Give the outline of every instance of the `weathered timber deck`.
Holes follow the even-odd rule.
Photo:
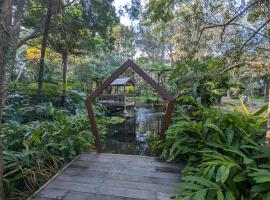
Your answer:
[[[33,195],[32,200],[51,200],[55,199],[72,200],[169,200],[171,196],[179,193],[175,186],[180,180],[179,177],[179,172],[182,167],[181,165],[164,163],[153,157],[140,156],[134,155],[110,154],[104,153],[100,154],[94,153],[83,153],[76,159],[64,170],[47,183],[40,191]]]

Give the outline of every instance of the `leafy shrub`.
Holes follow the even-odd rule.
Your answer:
[[[93,137],[90,131],[90,124],[87,115],[85,111],[78,111],[77,115],[68,116],[63,112],[53,108],[50,110],[53,121],[45,121],[41,122],[37,121],[31,122],[24,125],[14,121],[9,123],[3,124],[0,128],[0,135],[3,139],[4,145],[4,164],[5,168],[4,177],[4,185],[7,195],[11,198],[21,198],[26,197],[33,191],[46,181],[62,167],[70,161],[81,152],[89,149],[94,148]],[[104,136],[106,129],[105,124],[107,123],[108,119],[97,118],[99,129]]]
[[[39,121],[52,119],[51,112],[50,114],[51,109],[64,111],[68,114],[75,114],[77,109],[85,109],[85,102],[87,95],[85,92],[76,90],[67,90],[66,95],[65,110],[60,105],[62,94],[62,86],[54,84],[46,84],[43,93],[43,103],[36,105],[33,103],[36,97],[36,83],[32,84],[26,81],[21,81],[17,83],[13,81],[10,86],[9,95],[7,96],[7,100],[5,106],[3,120],[5,122],[11,121],[16,121],[22,123],[27,123],[34,120],[39,120]],[[28,89],[33,87],[35,85],[33,89]],[[54,107],[58,105],[58,108]],[[16,113],[16,115],[13,114]]]
[[[162,151],[162,155],[169,161],[183,159],[187,159],[187,165],[182,172],[182,182],[178,186],[184,191],[175,199],[203,199],[212,200],[253,199],[262,200],[270,198],[270,150],[265,147],[264,142],[266,123],[266,119],[263,114],[267,107],[266,106],[252,114],[242,102],[242,107],[234,106],[234,112],[226,113],[217,110],[204,107],[193,98],[183,97],[191,103],[187,107],[189,115],[183,115],[175,114],[174,124],[168,129],[166,140],[158,145]]]
[[[229,79],[227,74],[222,75],[215,78],[195,78],[200,77],[211,74],[208,72],[216,73],[224,63],[220,60],[216,58],[212,57],[208,57],[203,60],[197,60],[197,59],[186,61],[182,61],[177,63],[171,74],[169,82],[170,88],[169,88],[174,94],[179,95],[179,94],[183,95],[187,95],[191,96],[195,98],[200,98],[202,103],[207,106],[216,104],[220,103],[222,97],[226,92],[229,88]]]

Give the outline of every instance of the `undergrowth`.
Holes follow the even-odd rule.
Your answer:
[[[266,119],[264,112],[268,108],[265,106],[255,113],[251,113],[242,101],[242,107],[234,106],[234,111],[227,113],[211,108],[204,107],[200,103],[193,98],[185,96],[178,99],[186,106],[181,106],[175,113],[173,125],[168,129],[166,140],[158,143],[158,147],[162,152],[162,156],[169,161],[173,161],[186,160],[187,164],[182,171],[182,182],[177,185],[183,191],[174,199],[181,200],[217,200],[233,200],[237,199],[246,200],[266,200],[270,199],[270,150],[266,147],[264,143],[266,128]]]

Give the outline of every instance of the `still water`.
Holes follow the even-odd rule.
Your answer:
[[[164,116],[164,112],[159,112],[152,109],[146,108],[138,108],[135,114],[134,118],[126,119],[123,123],[114,125],[109,125],[108,129],[108,133],[105,140],[105,147],[104,152],[116,153],[120,154],[141,155],[151,156],[150,144],[149,143],[149,138],[151,134],[158,134],[161,128],[161,124]]]

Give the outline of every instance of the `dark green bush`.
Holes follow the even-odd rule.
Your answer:
[[[186,159],[187,165],[182,172],[182,182],[178,186],[184,191],[175,199],[189,199],[196,200],[200,199],[215,200],[231,200],[235,199],[248,200],[252,199],[265,200],[270,198],[270,150],[265,147],[264,141],[266,129],[266,118],[263,114],[267,107],[264,107],[253,115],[242,102],[242,107],[234,107],[234,112],[228,113],[224,113],[218,110],[206,108],[199,104],[195,99],[184,97],[184,99],[189,101],[188,110],[185,115],[175,113],[174,124],[168,129],[166,140],[159,144],[163,155],[168,161],[181,160]]]
[[[85,111],[77,111],[78,114],[69,116],[64,112],[51,107],[49,113],[51,114],[52,120],[46,121],[36,121],[25,124],[21,124],[15,121],[4,124],[0,127],[0,135],[3,139],[4,145],[4,164],[5,168],[4,175],[4,185],[7,196],[14,199],[27,197],[32,192],[45,182],[60,169],[73,159],[77,155],[81,152],[87,150],[94,148],[93,137],[91,133],[89,120]],[[106,124],[108,120],[104,118],[98,118],[98,126],[102,134],[105,134],[106,130]]]

